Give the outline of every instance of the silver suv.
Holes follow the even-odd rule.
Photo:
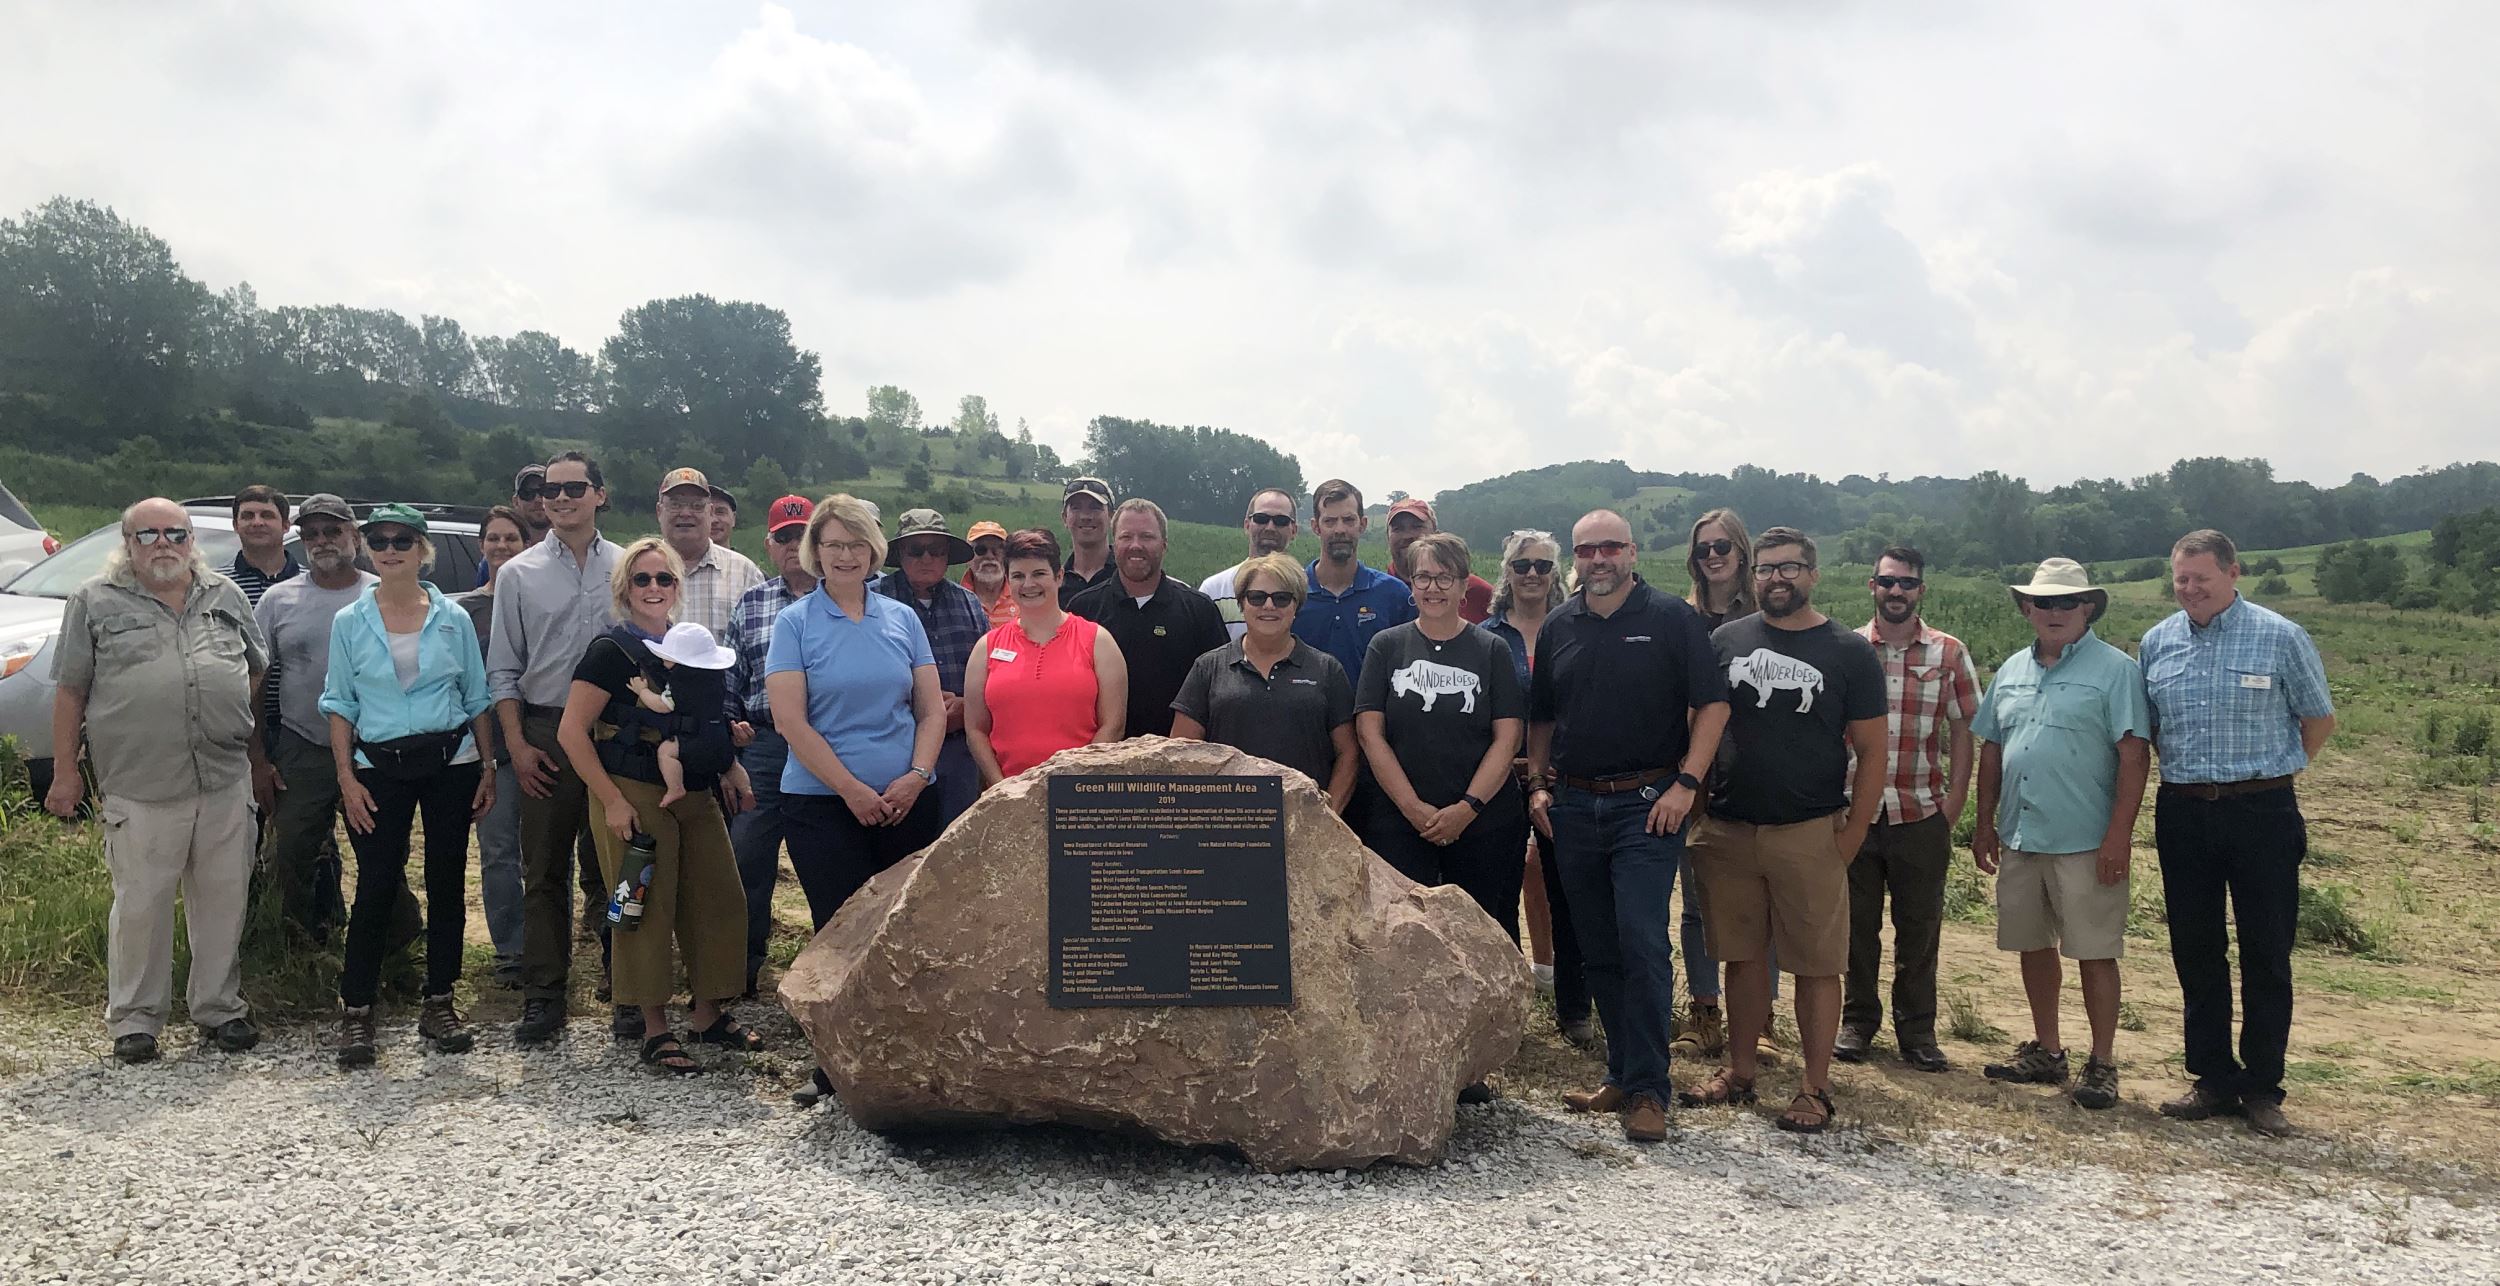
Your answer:
[[[0,734],[17,737],[37,799],[49,788],[53,768],[51,723],[54,694],[51,653],[68,594],[100,571],[121,540],[118,524],[109,524],[71,542],[9,581],[0,595]],[[479,507],[418,505],[426,515],[437,558],[426,577],[448,594],[474,588],[481,553],[478,532],[486,511]],[[182,501],[192,520],[194,537],[208,565],[222,572],[230,568],[241,545],[232,528],[232,498],[210,497]],[[360,517],[381,501],[352,501],[350,506]],[[291,532],[286,541],[291,554],[300,555],[299,540]],[[300,503],[304,496],[290,497],[290,505]]]

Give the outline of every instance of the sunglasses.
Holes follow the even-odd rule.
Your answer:
[[[793,525],[771,531],[769,538],[774,544],[795,544],[805,535],[805,526]]]
[[[1586,559],[1617,556],[1631,548],[1631,542],[1619,540],[1602,541],[1578,544],[1573,547],[1575,557]]]
[[[141,546],[152,546],[162,542],[179,546],[188,544],[192,537],[192,530],[186,527],[144,528],[133,531],[132,536]]]
[[[1775,578],[1780,580],[1795,581],[1814,569],[1814,564],[1798,561],[1786,561],[1756,566],[1752,571],[1756,580]]]
[[[545,491],[539,484],[533,483],[517,489],[515,493],[516,498],[525,501],[531,501],[543,498]]]
[[[1297,520],[1292,516],[1263,513],[1252,513],[1247,516],[1249,522],[1263,526],[1293,526]]]
[[[945,557],[949,551],[947,544],[941,541],[922,541],[903,548],[897,551],[900,558],[907,559]]]
[[[369,549],[402,552],[411,551],[417,547],[420,538],[412,534],[403,534],[389,536],[368,536],[365,541]]]
[[[2059,612],[2071,610],[2088,605],[2090,599],[2073,595],[2062,595],[2058,596],[2034,597],[2029,600],[2036,609],[2049,612]]]
[[[585,498],[594,485],[588,481],[576,480],[567,482],[548,482],[542,485],[540,495],[545,498],[561,497],[577,499]]]
[[[1871,578],[1871,583],[1879,588],[1887,589],[1918,590],[1923,584],[1923,579],[1918,576],[1906,576],[1876,575]]]
[[[1511,572],[1520,575],[1547,575],[1552,573],[1556,565],[1552,559],[1512,559],[1508,565]]]
[[[1289,591],[1248,590],[1239,592],[1237,596],[1243,604],[1256,608],[1263,608],[1271,606],[1289,607],[1298,602],[1299,596]]]
[[[1720,538],[1711,540],[1698,541],[1693,544],[1693,554],[1697,557],[1723,557],[1734,551],[1736,546],[1734,541],[1726,538]]]
[[[680,579],[673,573],[661,570],[661,572],[636,572],[631,575],[631,584],[637,588],[646,588],[655,584],[661,588],[674,588]]]

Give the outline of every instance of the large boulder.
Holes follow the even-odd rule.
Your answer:
[[[1181,1145],[1229,1145],[1260,1169],[1363,1167],[1382,1160],[1424,1165],[1442,1156],[1459,1092],[1516,1054],[1533,991],[1530,970],[1508,937],[1456,887],[1418,887],[1363,848],[1306,777],[1225,746],[1147,737],[1072,750],[988,792],[930,848],[876,876],[839,911],[784,976],[780,990],[852,1119],[873,1130],[1054,1122],[1148,1135]],[[1048,776],[1053,773],[1283,775],[1293,1004],[1289,1007],[1050,1007],[1047,988]]]

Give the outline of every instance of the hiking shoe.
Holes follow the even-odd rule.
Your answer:
[[[1593,1090],[1565,1092],[1562,1097],[1566,1107],[1575,1112],[1596,1113],[1616,1111],[1624,1105],[1627,1097],[1619,1087],[1612,1083],[1606,1083]]]
[[[2242,1103],[2242,1110],[2252,1131],[2273,1138],[2289,1137],[2296,1132],[2279,1104],[2271,1101],[2253,1100]]]
[[[1757,1045],[1757,1063],[1768,1065],[1779,1065],[1785,1058],[1796,1056],[1796,1047],[1781,1031],[1776,1017],[1766,1017]]]
[[[369,1066],[376,1060],[378,1038],[372,1006],[343,1008],[336,1043],[336,1059],[341,1068],[357,1068]]]
[[[2193,1085],[2184,1095],[2161,1104],[2158,1109],[2161,1115],[2175,1119],[2193,1121],[2208,1119],[2215,1116],[2241,1114],[2244,1105],[2236,1097],[2213,1091],[2202,1085]]]
[[[1668,1134],[1668,1110],[1664,1101],[1656,1094],[1644,1091],[1630,1095],[1624,1102],[1620,1120],[1625,1137],[1632,1142],[1651,1143],[1664,1141]]]
[[[2114,1107],[2119,1097],[2119,1080],[2115,1063],[2095,1057],[2089,1057],[2080,1080],[2072,1092],[2073,1101],[2079,1106],[2089,1109],[2100,1110]]]
[[[2012,1058],[2006,1062],[1986,1064],[1982,1072],[1987,1079],[2016,1083],[2063,1084],[2070,1078],[2068,1055],[2063,1051],[2052,1054],[2044,1050],[2037,1041],[2025,1041],[2017,1044]]]
[[[1903,1062],[1914,1069],[1931,1073],[1942,1073],[1951,1067],[1950,1061],[1940,1048],[1931,1041],[1924,1044],[1903,1043],[1900,1051]]]
[[[1836,1036],[1832,1056],[1840,1062],[1856,1064],[1865,1062],[1869,1056],[1872,1037],[1868,1032],[1843,1027]]]
[[[1723,1057],[1727,1038],[1723,1010],[1718,1005],[1706,1006],[1695,1003],[1688,1006],[1685,1015],[1677,1025],[1679,1029],[1670,1044],[1670,1058],[1709,1060]]]
[[[201,1025],[199,1029],[202,1042],[211,1043],[224,1052],[237,1053],[249,1051],[259,1043],[260,1035],[248,1018],[238,1017],[214,1026]]]
[[[421,1038],[431,1043],[438,1052],[449,1054],[466,1053],[474,1044],[474,1034],[455,1009],[451,994],[425,997],[421,1006],[417,1029]]]
[[[157,1037],[143,1032],[134,1032],[115,1038],[112,1044],[112,1053],[115,1058],[126,1065],[136,1065],[156,1061],[160,1055]]]
[[[558,1037],[563,1031],[567,1015],[565,1003],[561,998],[536,997],[525,999],[522,1017],[513,1029],[513,1039],[517,1045],[528,1047],[543,1045]]]
[[[1560,1034],[1567,1043],[1585,1050],[1597,1043],[1598,1033],[1591,1017],[1583,1016],[1562,1022],[1559,1026]]]

